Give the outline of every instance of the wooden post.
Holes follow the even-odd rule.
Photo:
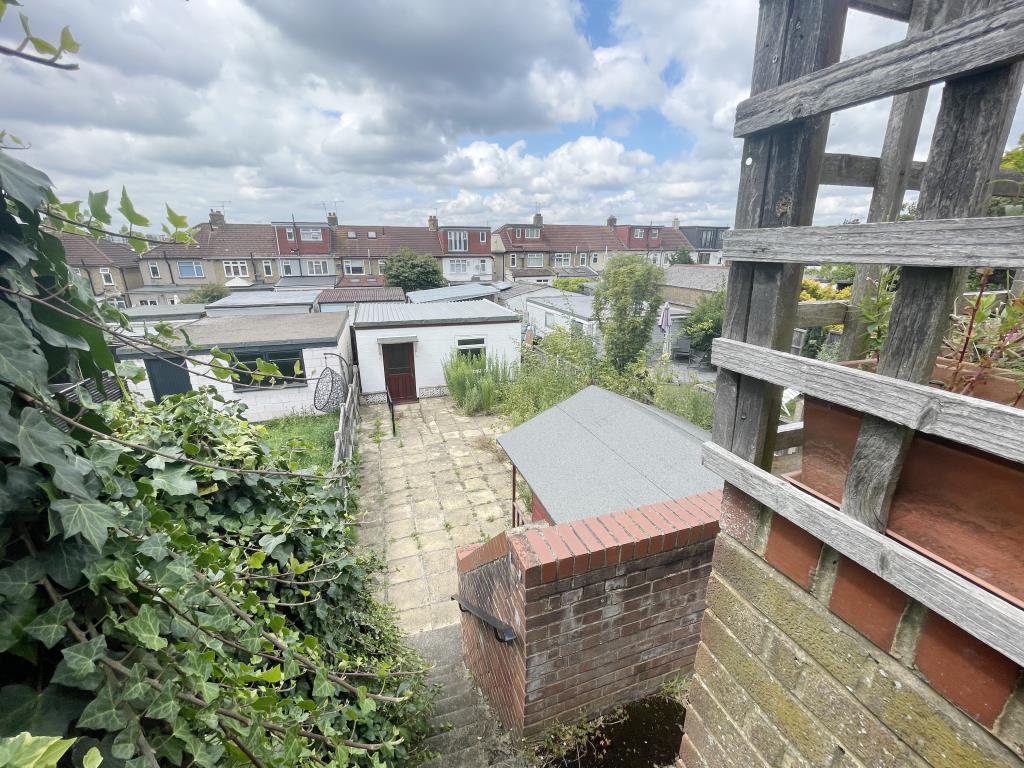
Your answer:
[[[929,89],[927,87],[894,96],[890,112],[867,218],[868,222],[896,221],[899,216],[913,160]],[[860,314],[860,303],[869,292],[870,285],[880,280],[881,266],[876,264],[857,266],[839,348],[839,360],[861,359],[866,353],[867,327]],[[906,35],[911,36],[941,25],[963,13],[963,0],[914,0]]]
[[[809,225],[812,221],[822,157],[828,128],[828,116],[816,116],[749,137],[744,141],[736,220],[737,229]],[[839,61],[847,10],[846,0],[803,0],[798,7],[787,0],[761,0],[752,82],[752,96]],[[777,349],[788,349],[791,342],[803,268],[799,265],[730,263],[728,292],[723,324],[723,336]],[[749,461],[770,468],[782,390],[759,380],[721,369],[717,379],[713,433],[715,442]],[[726,506],[741,515],[748,533],[734,532],[750,544],[754,519],[759,515],[757,503],[726,486]]]
[[[958,218],[984,215],[991,190],[989,182],[1001,158],[1020,93],[1024,70],[1019,63],[946,82],[917,210],[921,219]],[[928,383],[956,296],[962,291],[963,269],[924,267],[904,267],[877,373],[918,383]],[[884,530],[888,521],[889,505],[914,431],[865,414],[847,478],[842,507],[845,513],[878,530]]]

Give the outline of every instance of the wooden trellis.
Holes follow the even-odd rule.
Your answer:
[[[926,386],[967,266],[1024,268],[1024,217],[983,219],[1001,157],[1024,78],[1024,4],[1017,0],[762,0],[750,98],[738,106],[735,135],[745,139],[735,231],[725,234],[724,256],[731,261],[723,337],[715,342],[712,361],[720,367],[712,442],[705,445],[704,463],[727,480],[723,528],[755,548],[762,548],[771,514],[780,514],[1019,664],[1024,664],[1024,611],[885,535],[891,499],[911,437],[916,430],[971,446],[1010,461],[1024,463],[1024,411]],[[876,374],[789,355],[803,266],[831,262],[902,266],[901,282]],[[864,417],[839,510],[770,474],[782,386],[863,412]],[[830,112],[890,96],[896,96],[880,158],[825,157],[824,148]],[[839,63],[839,55],[848,7],[909,21],[906,40]],[[868,225],[810,227],[819,181],[874,187]],[[928,85],[946,83],[927,161],[923,166],[912,162]],[[919,186],[918,222],[894,222],[906,189]]]

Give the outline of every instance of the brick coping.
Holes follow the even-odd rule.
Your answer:
[[[677,499],[552,526],[504,531],[481,545],[461,548],[457,553],[458,573],[466,573],[508,555],[524,576],[525,586],[529,587],[584,573],[588,571],[633,560],[712,539],[718,534],[722,491],[710,491]]]

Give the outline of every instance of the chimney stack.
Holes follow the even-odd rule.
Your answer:
[[[328,225],[334,227],[338,226],[338,217],[336,212],[329,212],[326,217]]]
[[[537,211],[533,216],[532,222],[534,226],[538,226],[539,227],[543,225],[543,218],[541,213]]]
[[[212,228],[223,225],[226,223],[225,217],[222,211],[211,209],[209,215],[209,222]]]
[[[617,225],[617,218],[613,215],[609,215],[607,222],[607,226],[612,228]]]
[[[430,215],[428,218],[428,229],[431,231],[438,231],[438,217],[435,215]]]
[[[680,220],[677,216],[672,219],[672,228],[678,230],[680,226]]]

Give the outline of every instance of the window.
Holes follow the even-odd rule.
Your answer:
[[[540,231],[541,231],[539,227],[528,227],[524,229],[525,239],[540,239]]]
[[[223,266],[225,277],[248,277],[248,264],[244,261],[224,261]]]
[[[509,255],[509,264],[510,268],[517,268],[517,254],[513,253]]]
[[[287,241],[292,242],[296,239],[295,238],[294,229],[289,227],[285,229],[286,237]]]
[[[300,228],[300,234],[303,241],[312,242],[322,242],[323,239],[322,230],[318,228]]]
[[[302,379],[302,381],[265,376],[260,380],[254,380],[252,374],[239,373],[233,384],[234,391],[253,389],[280,388],[306,386],[302,350],[298,348],[271,350],[259,352],[247,351],[235,351],[236,359],[253,373],[257,371],[258,359],[269,363],[276,364],[282,376]]]
[[[201,261],[178,261],[178,267],[179,277],[184,278],[204,278],[205,276],[203,265]]]
[[[479,357],[485,354],[485,338],[466,338],[457,340],[457,351],[460,356],[471,357]]]
[[[367,237],[370,239],[375,239],[376,237],[376,232],[373,230],[371,230],[367,232]]]
[[[171,305],[176,305],[180,303],[181,303],[179,298],[176,294],[174,295],[168,299],[168,304]]]
[[[115,282],[111,273],[110,268],[106,267],[101,267],[99,271],[100,271],[101,279],[104,286],[114,286]]]
[[[269,260],[264,260],[262,263],[263,276],[268,277],[273,277],[273,262]]]
[[[281,263],[281,276],[293,276],[293,263],[286,261]]]
[[[522,229],[520,228],[516,228],[515,231],[515,238],[517,239],[521,239],[522,237]]]
[[[148,266],[150,277],[153,279],[158,279],[161,277],[158,262],[149,262]]]
[[[557,328],[559,325],[559,320],[560,316],[554,313],[550,312],[545,312],[545,327],[550,328]]]
[[[568,253],[554,253],[554,265],[557,267],[572,267],[572,254]]]
[[[490,271],[489,260],[485,259],[477,259],[476,273],[489,273]]]
[[[347,233],[347,238],[350,239],[356,239],[357,235],[356,231],[350,229]]]
[[[127,304],[124,298],[120,296],[117,296],[110,299],[109,303],[119,309],[127,309]]]
[[[452,259],[450,262],[451,272],[454,274],[465,274],[468,270],[468,259]]]
[[[633,238],[640,239],[644,238],[645,230],[642,228],[634,228],[633,233]]]
[[[307,263],[307,272],[311,275],[328,275],[329,271],[328,262],[325,260],[309,260]]]
[[[479,242],[484,245],[487,241],[487,237],[488,235],[487,231],[481,230],[479,233]]]
[[[650,237],[653,239],[657,239],[659,236],[659,231],[661,231],[657,228],[651,228],[650,233]]]
[[[698,257],[697,264],[709,264],[711,254],[707,252],[698,252]]]
[[[138,301],[138,306],[158,306],[158,300],[154,299],[142,299]]]
[[[715,248],[716,236],[717,232],[714,230],[703,230],[701,233],[701,247],[706,248]]]
[[[387,263],[387,259],[380,259],[378,262],[378,274],[383,275],[385,274]]]
[[[592,264],[597,264],[599,260],[599,255],[601,255],[597,252],[592,252],[591,256],[592,258]]]
[[[526,263],[527,267],[544,267],[544,255],[541,253],[529,253],[526,258]]]
[[[468,232],[464,230],[451,230],[447,231],[448,247],[449,252],[463,252],[468,250]]]
[[[365,274],[364,262],[361,260],[344,260],[344,275],[361,275]]]
[[[578,265],[581,267],[587,266],[588,258],[588,254],[585,252],[579,254],[578,261]]]

